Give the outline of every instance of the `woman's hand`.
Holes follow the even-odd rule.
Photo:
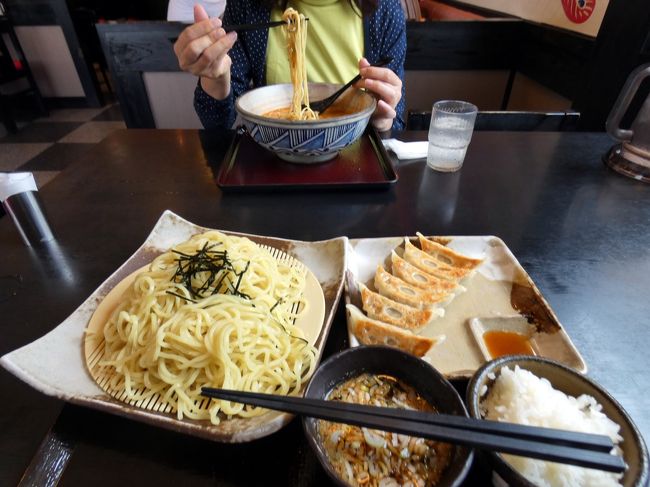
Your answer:
[[[371,67],[369,62],[363,57],[359,63],[360,74],[362,75],[362,79],[357,85],[357,87],[366,89],[374,93],[378,98],[377,107],[371,120],[374,127],[380,131],[386,131],[391,129],[396,113],[395,108],[400,100],[402,91],[402,81],[393,71],[388,68],[382,67]]]
[[[201,77],[201,85],[206,92],[217,99],[224,99],[230,93],[230,75],[231,59],[227,53],[233,46],[237,38],[236,32],[225,33],[220,18],[210,19],[202,5],[195,5],[194,10],[195,23],[183,30],[174,45],[174,51],[178,59],[180,68],[185,71]]]

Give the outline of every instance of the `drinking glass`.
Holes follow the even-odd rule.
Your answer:
[[[452,100],[434,102],[428,137],[428,148],[427,163],[432,169],[445,172],[459,171],[463,163],[466,152],[472,136],[474,124],[478,110],[476,106],[468,102]]]

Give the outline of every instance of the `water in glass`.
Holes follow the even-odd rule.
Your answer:
[[[458,169],[462,165],[472,133],[473,126],[465,120],[452,117],[441,117],[433,120],[430,127],[427,163],[430,167],[442,171],[453,171]]]

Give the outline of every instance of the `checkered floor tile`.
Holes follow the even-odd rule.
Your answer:
[[[84,160],[85,153],[115,130],[125,128],[119,105],[113,104],[100,108],[66,109],[52,110],[48,116],[27,123],[18,122],[18,133],[7,133],[0,123],[0,172],[27,171],[33,172],[39,189],[53,179],[72,162]]]

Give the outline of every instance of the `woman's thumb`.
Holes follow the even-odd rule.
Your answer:
[[[195,22],[199,22],[205,20],[207,20],[209,17],[206,11],[203,6],[199,4],[195,4],[194,7],[193,14],[194,12],[194,20]]]

